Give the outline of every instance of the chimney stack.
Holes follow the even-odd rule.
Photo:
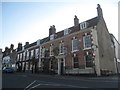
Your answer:
[[[49,31],[49,36],[56,33],[56,29],[54,24],[53,26],[50,26]]]
[[[14,46],[12,43],[10,46],[11,51],[12,49],[13,51]]]
[[[18,43],[18,51],[22,50],[22,43]]]
[[[28,46],[29,44],[29,42],[26,42],[25,45]]]
[[[75,14],[74,22],[74,26],[80,25],[79,24],[79,20]]]
[[[101,17],[103,17],[103,15],[101,7],[98,3],[97,6],[97,11],[99,19]]]

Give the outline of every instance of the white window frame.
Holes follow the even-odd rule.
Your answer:
[[[41,57],[45,57],[45,48],[41,48]]]
[[[59,54],[64,54],[65,53],[64,48],[64,43],[62,41],[59,45]],[[62,45],[63,45],[63,46],[62,47]]]
[[[51,35],[50,36],[50,40],[54,40],[54,36],[56,35],[53,34]]]
[[[74,52],[78,51],[78,46],[77,44],[77,49],[75,50],[73,50],[74,46],[73,48],[73,44],[74,40],[77,40],[78,42],[78,39],[73,39],[72,41],[72,52]]]
[[[25,60],[25,56],[26,52],[23,52],[23,62]]]
[[[65,29],[64,31],[64,35],[70,34],[69,33],[69,29]]]
[[[83,41],[84,49],[83,50],[91,49],[91,45],[90,47],[86,47],[85,44],[85,37],[88,37],[89,36],[91,40],[91,36],[90,35],[86,35],[83,37]],[[92,44],[92,41],[91,42]]]
[[[85,64],[85,69],[92,69],[94,67],[87,67],[86,62],[86,55],[84,56]]]
[[[86,29],[87,27],[87,22],[84,22],[80,23],[80,29]]]
[[[18,54],[17,57],[17,61],[21,60],[20,59],[20,54]]]
[[[22,53],[20,53],[20,61],[22,61]]]
[[[36,49],[35,50],[35,58],[39,58],[39,48],[38,48]]]
[[[73,67],[73,69],[79,69],[79,58],[77,56],[78,60],[78,68],[75,68],[74,65],[74,58],[76,57],[72,57]]]
[[[50,56],[53,56],[53,45],[51,43],[50,48]]]
[[[31,50],[31,54],[30,59],[32,59],[34,55],[34,50]]]
[[[29,60],[29,51],[27,51],[26,60]]]

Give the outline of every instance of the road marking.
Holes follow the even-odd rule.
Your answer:
[[[29,87],[38,80],[34,80],[32,83],[27,86],[24,90],[25,90]]]
[[[54,83],[52,82],[48,82],[36,80],[36,81],[41,82],[48,83],[46,84],[44,84],[40,83],[28,89],[29,90],[30,90],[39,86],[42,85],[51,86],[49,85],[54,86],[64,86],[77,88],[89,88],[87,87],[83,87],[71,85],[59,84]],[[49,83],[51,83],[51,84],[47,84]]]

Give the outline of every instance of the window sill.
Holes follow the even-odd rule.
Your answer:
[[[49,56],[53,56],[55,55],[51,55]]]
[[[75,50],[70,52],[73,52],[71,53],[76,52],[80,50]]]
[[[64,53],[59,53],[59,55],[64,55]]]
[[[89,48],[85,48],[82,50],[86,50],[93,49],[91,47]]]

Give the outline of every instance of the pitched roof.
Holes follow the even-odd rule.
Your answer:
[[[98,21],[98,17],[94,17],[94,18],[84,21],[88,23],[88,24],[87,28],[97,25]],[[76,32],[80,30],[81,30],[80,27],[80,22],[79,25],[70,27],[71,28],[67,28],[69,29],[69,34]],[[64,30],[60,31],[55,34],[55,39],[59,38],[64,36]],[[50,40],[49,37],[45,37],[47,38],[43,38],[41,41],[41,44],[46,42]]]
[[[97,25],[98,21],[98,17],[94,17],[94,18],[84,21],[88,23],[88,24],[87,28]],[[81,30],[80,27],[80,22],[79,25],[70,27],[68,28],[69,32],[69,34],[76,32],[80,30]],[[55,34],[55,39],[59,38],[64,36],[64,30],[60,31]],[[46,42],[50,41],[49,35],[48,37],[46,37],[40,40],[40,44],[42,44]],[[37,44],[37,42],[35,42],[31,44],[28,46],[31,47]]]

